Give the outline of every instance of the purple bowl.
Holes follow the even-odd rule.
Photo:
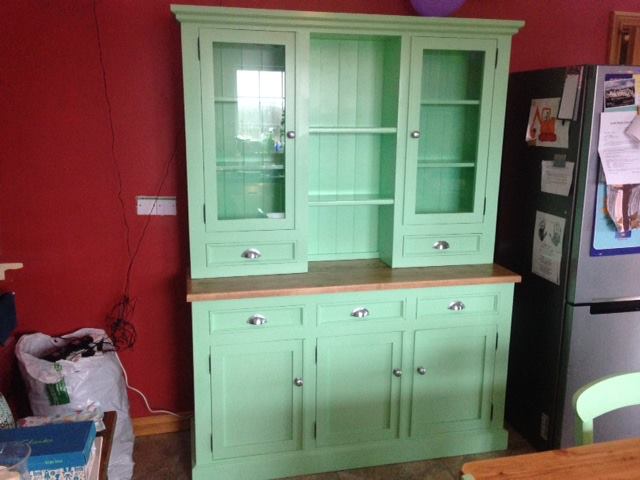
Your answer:
[[[411,0],[411,3],[414,9],[422,16],[438,16],[436,17],[448,16],[456,11],[464,4],[466,0]]]

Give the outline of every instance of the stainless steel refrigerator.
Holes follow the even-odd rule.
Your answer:
[[[604,208],[607,191],[598,153],[598,144],[601,112],[635,109],[633,75],[640,74],[640,67],[592,65],[516,73],[510,75],[501,180],[495,261],[522,275],[523,282],[516,286],[507,390],[506,418],[508,423],[540,449],[574,445],[572,396],[579,387],[602,376],[640,369],[640,230],[618,232]],[[532,99],[563,99],[554,121],[557,128],[566,134],[566,142],[547,142],[548,146],[534,146],[524,140],[531,131]],[[538,234],[541,213],[564,220],[564,229],[560,231],[559,257],[555,266],[557,277],[540,275],[539,259],[534,236]],[[604,417],[595,424],[596,441],[640,435],[640,409],[632,407]],[[570,188],[567,195],[543,191],[541,176],[548,167],[564,168],[573,163]],[[612,90],[618,79],[623,79],[625,92]],[[576,98],[573,107],[569,105],[572,95]]]

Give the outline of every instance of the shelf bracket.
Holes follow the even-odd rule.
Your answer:
[[[5,272],[8,270],[15,270],[24,268],[22,263],[0,263],[0,281],[5,280]]]

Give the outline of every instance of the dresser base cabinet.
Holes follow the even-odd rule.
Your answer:
[[[192,480],[263,480],[380,465],[424,460],[428,459],[477,453],[506,449],[507,443],[507,432],[501,429],[496,430],[463,432],[443,434],[417,440],[404,439],[392,443],[386,442],[338,448],[327,448],[308,450],[295,453],[251,457],[204,463],[195,463],[192,472]]]
[[[506,449],[508,433],[503,428],[504,404],[513,286],[513,280],[493,279],[487,284],[477,284],[478,279],[442,287],[380,289],[380,285],[342,293],[288,294],[263,297],[192,301],[195,380],[194,479],[266,479]]]

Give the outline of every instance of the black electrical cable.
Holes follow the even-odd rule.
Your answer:
[[[137,335],[135,327],[131,321],[134,313],[136,300],[131,298],[131,283],[133,267],[152,217],[148,215],[133,252],[131,248],[131,233],[126,214],[125,203],[123,197],[123,181],[116,155],[115,146],[116,140],[111,101],[109,95],[106,69],[104,64],[102,43],[96,5],[97,1],[93,0],[93,13],[97,39],[97,43],[104,95],[106,105],[111,137],[111,156],[115,169],[118,185],[117,197],[121,208],[123,222],[125,230],[125,240],[127,249],[128,261],[123,292],[119,299],[114,305],[106,318],[110,336],[116,349],[132,348],[136,341]],[[170,171],[170,167],[177,157],[178,143],[176,136],[174,151],[166,164],[164,173],[156,192],[156,198],[159,196]]]

